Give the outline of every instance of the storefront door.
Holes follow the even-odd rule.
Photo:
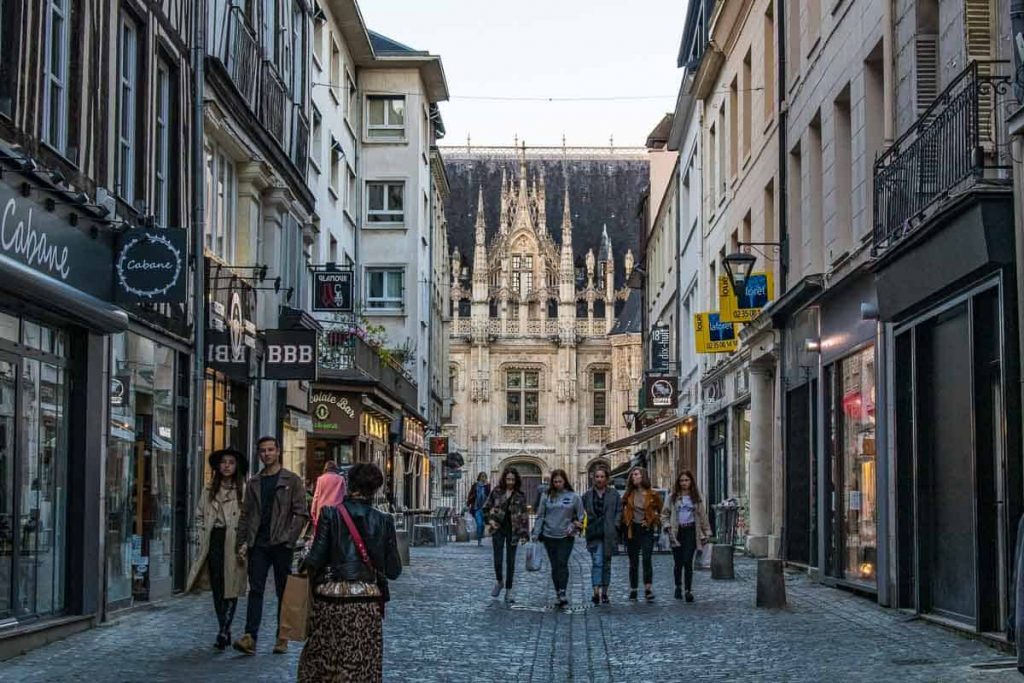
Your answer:
[[[66,506],[66,393],[65,370],[62,364],[37,357],[21,356],[0,352],[0,624],[13,619],[18,621],[60,612],[64,605],[64,578]],[[48,336],[62,334],[24,321],[37,333],[44,330]],[[52,342],[47,342],[50,352],[59,349]]]
[[[816,464],[814,456],[814,418],[813,399],[817,382],[809,382],[787,393],[785,468],[786,493],[785,510],[785,557],[789,561],[811,566],[817,564],[816,559],[814,499],[816,473]]]
[[[713,534],[717,534],[717,521],[714,506],[725,500],[728,496],[727,445],[727,423],[724,419],[710,425],[709,430],[707,509]]]

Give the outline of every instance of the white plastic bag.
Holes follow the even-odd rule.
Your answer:
[[[466,528],[466,533],[471,537],[475,535],[476,531],[476,521],[474,515],[469,512],[464,513],[464,517]]]
[[[526,567],[527,571],[539,571],[542,567],[542,550],[539,543],[531,541],[526,546]]]

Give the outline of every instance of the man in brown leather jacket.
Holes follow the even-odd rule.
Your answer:
[[[271,436],[263,436],[257,443],[258,454],[264,466],[260,473],[247,481],[238,527],[238,554],[248,561],[249,588],[245,634],[232,645],[236,650],[250,655],[255,654],[256,639],[262,620],[264,593],[268,573],[272,566],[278,602],[278,613],[280,617],[280,604],[290,570],[294,545],[309,517],[302,478],[283,468],[278,440]],[[277,639],[273,653],[287,652],[287,640]]]

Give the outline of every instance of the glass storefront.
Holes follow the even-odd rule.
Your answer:
[[[67,479],[67,415],[66,340],[64,331],[0,312],[0,624],[11,619],[19,620],[58,613],[64,609]]]
[[[736,462],[735,497],[739,506],[737,517],[737,526],[736,537],[737,543],[743,544],[749,530],[749,500],[750,444],[750,426],[751,412],[750,405],[747,404],[736,409],[734,423],[736,431]]]
[[[111,336],[110,440],[106,466],[106,550],[107,604],[116,608],[130,605],[133,601],[153,599],[170,593],[172,576],[175,454],[175,351],[146,338],[130,332]]]
[[[869,347],[838,362],[831,370],[832,398],[829,402],[832,451],[831,473],[832,479],[833,544],[836,552],[832,566],[833,573],[840,578],[874,586],[876,582],[877,552],[876,523],[876,481],[875,384],[874,347]]]
[[[248,417],[250,409],[249,402],[249,388],[247,384],[231,381],[226,375],[210,369],[206,369],[204,427],[205,453],[224,448],[235,448],[248,457],[249,450]],[[199,463],[200,470],[204,472],[204,483],[209,483],[212,477],[212,472],[205,462]],[[250,467],[247,463],[244,467],[246,472],[250,472]],[[258,414],[258,410],[253,410],[254,414]]]

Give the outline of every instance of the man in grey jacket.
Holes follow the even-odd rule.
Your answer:
[[[609,602],[608,591],[610,580],[611,557],[617,544],[617,522],[621,509],[621,498],[617,490],[610,485],[610,472],[606,465],[599,463],[593,474],[593,487],[583,495],[583,502],[587,517],[586,538],[587,548],[592,558],[592,569],[591,573],[593,592],[592,601],[595,605]]]
[[[271,436],[263,436],[257,443],[258,454],[264,466],[260,473],[247,482],[237,531],[239,557],[248,560],[249,588],[245,634],[232,644],[235,649],[249,655],[255,654],[256,641],[262,618],[264,592],[268,574],[272,566],[278,602],[278,616],[287,578],[290,573],[293,549],[309,517],[302,478],[283,468],[278,440]],[[278,655],[287,651],[287,640],[278,638],[272,651]]]

